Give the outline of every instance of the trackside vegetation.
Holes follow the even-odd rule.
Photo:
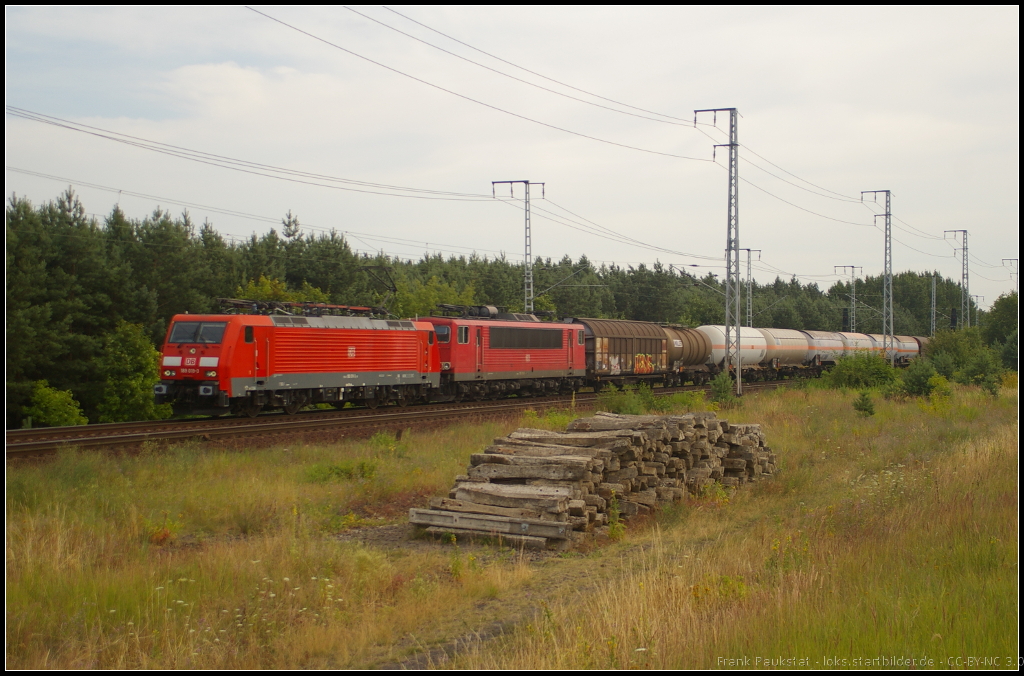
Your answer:
[[[392,314],[403,317],[428,315],[439,303],[498,305],[521,312],[523,267],[501,256],[426,256],[419,260],[392,257],[373,251],[356,251],[340,232],[304,229],[297,216],[287,212],[278,228],[237,241],[222,236],[210,222],[195,223],[187,211],[177,215],[159,209],[144,218],[131,218],[116,206],[103,218],[92,217],[71,189],[39,206],[13,195],[6,205],[7,428],[21,427],[29,416],[37,426],[75,418],[30,415],[37,381],[72,396],[79,412],[91,422],[159,418],[163,412],[146,402],[145,381],[157,378],[155,370],[133,380],[125,378],[118,357],[142,363],[161,342],[173,314],[216,312],[219,298],[308,301],[356,305],[387,305]],[[700,279],[662,264],[622,267],[566,257],[538,260],[534,272],[536,288],[549,289],[536,299],[537,310],[555,310],[559,316],[619,318],[696,326],[723,323],[719,280],[710,274]],[[753,310],[763,326],[794,329],[841,330],[849,283],[838,283],[827,289],[779,278],[768,284],[753,284]],[[932,272],[904,272],[893,277],[895,330],[902,335],[928,334]],[[981,317],[980,342],[996,349],[1005,366],[1016,369],[1016,293],[997,299],[990,314],[972,306],[972,317]],[[939,308],[960,307],[960,289],[953,280],[940,277],[937,287]],[[868,277],[857,282],[863,297],[881,294],[881,279]],[[861,331],[879,332],[879,319],[868,315],[858,324]],[[389,267],[394,289],[382,285],[379,266]],[[337,230],[360,228],[341,219]],[[122,400],[115,405],[108,396],[119,391]]]
[[[979,389],[954,385],[948,397],[937,400],[875,400],[873,416],[859,416],[851,404],[859,395],[844,390],[780,390],[748,398],[743,408],[729,412],[730,421],[761,421],[783,464],[777,479],[724,495],[706,495],[661,515],[653,527],[642,533],[631,529],[612,552],[624,561],[616,581],[578,595],[551,600],[509,637],[480,644],[444,667],[466,669],[708,669],[744,665],[748,668],[1018,668],[1017,391],[1003,388],[996,398]]]
[[[511,549],[408,539],[406,512],[445,492],[475,452],[518,425],[562,430],[574,411],[529,412],[521,419],[424,432],[380,433],[368,440],[286,444],[240,450],[187,444],[128,455],[68,451],[50,462],[9,465],[6,477],[6,657],[9,668],[188,668],[192,669],[421,667],[498,668],[716,668],[721,658],[768,656],[855,659],[902,655],[943,660],[964,655],[1017,656],[1017,391],[1003,386],[994,397],[980,388],[952,383],[946,397],[873,398],[874,416],[863,417],[854,410],[855,390],[796,388],[751,395],[727,416],[734,422],[760,422],[781,460],[778,478],[739,489],[710,491],[662,512],[653,520],[616,529],[614,539],[558,556],[533,559]],[[448,661],[430,650],[467,636],[494,637],[496,623],[506,634],[474,644]],[[642,408],[643,394],[625,391],[608,401]],[[705,402],[679,399],[669,409],[680,412]]]

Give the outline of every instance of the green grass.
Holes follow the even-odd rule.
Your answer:
[[[424,507],[429,496],[446,494],[455,475],[465,471],[469,455],[507,431],[509,423],[461,426],[426,434],[378,434],[369,440],[323,445],[297,444],[238,453],[183,446],[128,455],[68,451],[49,462],[7,468],[7,665],[18,668],[210,668],[350,667],[370,664],[406,634],[429,635],[441,609],[457,617],[477,599],[504,593],[530,574],[513,556],[483,567],[472,562],[456,579],[446,549],[426,546],[421,552],[387,551],[338,540],[336,535],[354,526],[404,522],[409,506]]]
[[[653,525],[631,524],[616,542],[572,556],[530,564],[511,551],[466,550],[425,542],[399,548],[362,545],[340,538],[355,526],[404,522],[407,509],[444,494],[475,452],[518,425],[561,430],[575,413],[555,410],[510,421],[328,444],[290,444],[238,453],[188,445],[130,455],[66,451],[51,462],[7,467],[7,665],[14,668],[356,668],[382,664],[536,607],[538,613],[509,638],[483,644],[454,664],[466,668],[715,668],[720,657],[797,656],[850,660],[885,655],[945,657],[1016,655],[1017,589],[1016,392],[1004,390],[998,399],[956,386],[948,396],[902,402],[878,400],[874,417],[860,417],[851,406],[857,393],[806,388],[747,396],[743,407],[719,415],[736,422],[761,422],[782,463],[778,478],[733,492],[711,491],[664,511]]]
[[[780,666],[882,668],[881,656],[915,658],[936,668],[961,667],[968,656],[1001,659],[999,666],[1016,666],[1018,601],[1016,392],[1004,391],[997,401],[975,389],[957,388],[944,403],[879,401],[875,417],[863,418],[852,409],[853,391],[785,391],[746,398],[744,409],[728,412],[731,422],[763,422],[770,445],[781,455],[779,477],[723,496],[702,496],[663,513],[652,530],[629,529],[621,546],[632,552],[618,580],[592,593],[557,600],[548,607],[546,628],[525,627],[507,639],[482,646],[454,663],[457,668],[547,669],[638,668],[677,669],[722,668],[726,659],[791,658]]]

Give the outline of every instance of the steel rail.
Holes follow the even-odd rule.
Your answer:
[[[406,425],[501,417],[528,409],[561,407],[572,405],[585,409],[591,408],[598,398],[597,393],[577,393],[574,397],[570,395],[427,405],[404,408],[392,406],[381,409],[348,409],[340,411],[310,411],[294,415],[270,414],[253,418],[221,418],[98,424],[58,428],[6,431],[6,457],[10,459],[52,453],[62,448],[115,448],[140,445],[147,442],[169,442],[196,439],[208,441],[247,437],[274,436],[282,434],[367,429],[398,428]],[[653,391],[656,396],[666,396],[680,392],[709,389],[703,385],[669,388],[659,388]],[[790,381],[751,384],[751,389],[772,389]]]

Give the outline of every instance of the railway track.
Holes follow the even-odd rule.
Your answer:
[[[237,417],[99,424],[69,427],[6,431],[6,456],[8,460],[51,454],[62,448],[124,449],[150,442],[172,442],[198,439],[203,441],[230,440],[244,438],[331,432],[341,435],[364,433],[371,430],[392,429],[503,417],[531,409],[545,409],[569,406],[574,403],[577,408],[590,408],[596,403],[598,394],[578,393],[574,396],[537,397],[520,399],[426,405],[406,408],[392,407],[381,409],[348,409],[340,411],[308,411],[293,415],[278,413],[251,418]],[[659,397],[708,387],[689,386],[674,388],[656,388],[653,393]],[[745,383],[745,391],[750,392],[777,387],[785,382]]]

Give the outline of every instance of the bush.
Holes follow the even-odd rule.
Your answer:
[[[860,351],[851,355],[842,357],[837,360],[836,364],[826,375],[824,380],[827,385],[835,389],[848,388],[858,389],[882,386],[897,380],[896,371],[882,355],[870,353],[866,351]]]
[[[948,330],[939,330],[925,346],[923,352],[925,356],[934,361],[940,354],[947,354],[952,361],[955,369],[963,369],[978,351],[984,349],[980,328],[972,327],[954,331]],[[940,370],[943,375],[950,378],[950,375]]]
[[[634,391],[627,389],[617,390],[609,388],[599,393],[598,397],[597,410],[620,414],[625,414],[638,415],[644,412],[640,401]]]
[[[156,405],[152,389],[160,380],[159,374],[161,355],[154,347],[142,326],[121,321],[114,332],[105,336],[103,353],[97,361],[97,373],[104,379],[103,399],[98,406],[99,422],[120,422],[140,420],[155,420],[171,417],[171,408],[170,404]]]
[[[901,374],[904,386],[907,392],[912,395],[919,396],[927,396],[932,392],[931,378],[936,375],[936,370],[933,366],[927,359],[922,357],[913,360],[910,364]]]
[[[944,352],[940,352],[933,355],[929,360],[934,368],[939,374],[947,379],[952,379],[957,368],[954,359],[949,353]]]
[[[729,372],[723,371],[713,378],[710,383],[712,401],[727,405],[734,404],[737,400],[733,394],[734,382]]]
[[[706,393],[702,390],[694,390],[692,391],[682,392],[671,395],[670,399],[672,408],[681,409],[685,411],[705,411],[709,410],[709,404],[706,399]]]
[[[52,389],[46,380],[42,380],[33,382],[30,405],[23,409],[24,416],[31,417],[31,424],[38,427],[55,427],[62,426],[83,425],[88,423],[88,419],[82,414],[79,403],[74,399],[71,391]]]
[[[956,381],[963,384],[980,386],[992,395],[996,395],[1001,381],[1002,369],[999,358],[995,351],[988,348],[980,348],[977,352],[972,356],[964,368],[956,372],[955,377]]]
[[[886,400],[905,401],[910,395],[905,386],[903,380],[898,377],[880,386],[880,391]]]
[[[671,408],[671,402],[668,397],[659,397],[655,395],[651,387],[646,382],[640,382],[636,388],[636,395],[644,412],[649,413],[667,413]]]
[[[1003,367],[1015,371],[1018,369],[1018,333],[1016,328],[1008,337],[1006,342],[1000,347],[1000,353]]]
[[[931,389],[930,392],[930,397],[934,400],[938,398],[947,398],[953,393],[949,382],[946,377],[939,374],[935,374],[929,379],[928,383]]]

